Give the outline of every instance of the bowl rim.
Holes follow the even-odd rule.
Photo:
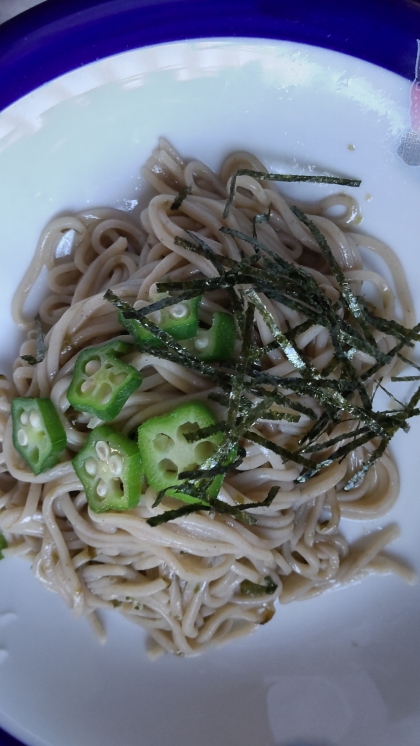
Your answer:
[[[2,81],[0,89],[0,112],[22,97],[51,80],[82,66],[103,58],[141,47],[177,41],[211,38],[245,38],[293,41],[326,48],[373,63],[409,79],[413,77],[413,55],[420,32],[420,0],[352,0],[351,7],[336,0],[273,0],[213,0],[199,5],[197,0],[59,0],[45,0],[42,3],[0,25],[0,66]]]

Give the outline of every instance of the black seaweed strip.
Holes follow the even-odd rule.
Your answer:
[[[30,365],[32,366],[37,364],[39,362],[38,361],[34,356],[30,355],[21,355],[20,358],[25,361]]]
[[[267,269],[276,275],[276,280],[285,282],[286,278],[293,283],[296,290],[302,297],[313,298],[322,306],[323,314],[328,314],[332,311],[333,306],[330,300],[323,292],[311,273],[300,267],[285,260],[263,244],[258,240],[236,230],[222,227],[220,231],[236,237],[249,243],[272,258],[272,261],[266,258],[265,263]],[[268,277],[268,282],[272,282],[272,278]],[[335,319],[335,313],[332,317]]]
[[[235,267],[236,263],[234,260],[216,253],[200,236],[191,231],[187,230],[186,233],[194,239],[197,243],[197,244],[187,241],[176,236],[173,242],[177,245],[187,249],[204,257],[213,263],[217,270],[221,273],[225,271],[224,266],[231,268]]]
[[[307,442],[311,442],[318,438],[325,430],[329,427],[331,418],[329,412],[325,410],[317,421],[306,433],[299,441],[299,445],[302,446]]]
[[[293,410],[305,415],[310,419],[316,419],[318,417],[312,409],[303,405],[299,402],[295,401],[286,395],[281,393],[277,390],[273,393],[266,390],[258,386],[253,386],[249,388],[249,393],[263,397],[269,394],[274,396],[273,402],[280,405],[293,409]],[[280,384],[281,379],[278,379],[277,386]]]
[[[303,269],[284,260],[269,250],[262,244],[255,247],[260,251],[262,250],[274,259],[264,257],[264,269],[260,269],[260,274],[268,284],[273,284],[273,275],[275,279],[274,287],[276,290],[280,282],[286,291],[298,298],[321,308],[323,313],[330,314],[333,309],[333,305],[329,298],[326,296],[311,274]]]
[[[296,206],[290,208],[296,216],[309,230],[316,241],[333,274],[339,285],[341,293],[348,309],[359,323],[362,328],[367,340],[375,346],[376,343],[368,327],[365,316],[365,310],[351,289],[340,266],[336,260],[330,247],[325,237],[313,222],[301,211]]]
[[[193,480],[188,480],[181,484],[170,485],[158,492],[152,507],[158,506],[166,495],[169,490],[180,494],[176,499],[183,500],[183,494],[186,494],[197,499],[197,504],[208,504],[210,503],[203,498],[203,492],[210,484],[212,480],[206,479],[205,479],[192,481]]]
[[[323,405],[327,405],[338,410],[342,409],[352,415],[369,425],[377,435],[384,436],[385,434],[382,428],[377,421],[377,416],[375,412],[368,413],[356,405],[349,404],[339,391],[336,391],[332,388],[341,382],[331,380],[319,380],[314,382],[303,379],[295,379],[298,381],[302,391],[306,389],[309,394]],[[293,385],[293,379],[289,379],[286,384],[282,384],[284,379],[279,379],[262,372],[255,371],[254,377],[272,385],[280,385],[286,388]],[[330,387],[325,391],[322,390],[326,385]]]
[[[237,375],[232,378],[232,388],[229,397],[229,403],[226,421],[226,430],[225,439],[226,443],[223,447],[229,450],[233,445],[232,441],[234,430],[233,430],[241,401],[241,398],[248,360],[251,349],[252,331],[255,309],[254,304],[250,301],[245,312],[242,334],[243,339],[240,360]],[[229,448],[226,444],[230,444]]]
[[[372,403],[363,384],[360,380],[360,378],[351,361],[352,357],[349,352],[346,353],[342,346],[341,342],[343,341],[342,330],[333,328],[331,332],[331,338],[335,351],[335,357],[340,361],[342,368],[342,375],[348,376],[354,385],[355,389],[358,391],[361,398],[362,406],[367,410],[372,410]],[[350,342],[354,342],[354,336],[346,335]],[[363,341],[360,342],[362,343],[357,345],[357,349],[360,349],[364,347]]]
[[[342,294],[347,306],[363,331],[364,336],[337,315],[335,310],[340,307],[337,303],[333,306],[329,300],[323,293],[310,274],[286,262],[265,247],[261,247],[269,256],[273,256],[275,262],[265,259],[265,270],[255,266],[261,257],[257,254],[241,263],[229,259],[230,271],[226,272],[221,263],[224,258],[214,253],[201,238],[190,233],[199,245],[198,249],[192,245],[188,247],[205,255],[219,264],[222,277],[217,279],[217,288],[224,284],[226,289],[237,298],[238,311],[241,307],[235,291],[235,286],[247,283],[254,285],[253,289],[244,288],[241,292],[251,297],[256,306],[255,298],[260,301],[255,291],[265,292],[268,298],[270,292],[279,292],[279,281],[289,304],[293,303],[299,306],[299,311],[303,313],[314,314],[313,319],[314,323],[320,323],[319,315],[315,313],[308,303],[318,306],[322,306],[322,325],[328,329],[328,325],[334,323],[336,327],[335,342],[335,351],[339,361],[333,361],[334,368],[340,363],[343,367],[343,373],[350,379],[355,378],[355,371],[351,363],[352,349],[359,349],[381,359],[365,373],[367,378],[373,375],[374,367],[378,370],[387,362],[393,359],[392,352],[387,355],[379,350],[371,334],[370,330],[366,327],[367,317],[374,328],[376,323],[381,326],[381,330],[397,337],[408,331],[402,340],[402,344],[396,346],[395,351],[403,360],[404,358],[399,352],[404,344],[408,346],[408,336],[417,339],[417,327],[413,330],[407,330],[396,322],[396,326],[389,325],[386,320],[371,318],[368,310],[361,305],[364,301],[359,301],[353,294],[351,289],[347,299],[342,287]],[[338,382],[318,380],[320,375],[314,368],[311,375],[312,380],[304,380],[305,385],[311,389],[308,393],[322,403],[324,407],[328,407],[327,418],[333,421],[337,419],[340,410],[347,411],[357,417],[363,422],[370,421],[372,428],[366,426],[356,431],[357,437],[353,437],[353,442],[342,446],[334,453],[332,458],[318,464],[306,462],[310,469],[306,475],[301,475],[301,478],[308,478],[310,472],[314,474],[334,460],[343,456],[355,447],[354,442],[359,444],[363,441],[371,440],[378,433],[378,429],[382,430],[383,441],[388,441],[391,436],[391,432],[406,424],[405,419],[412,416],[417,412],[415,405],[420,400],[420,388],[405,407],[398,413],[372,413],[378,419],[372,423],[371,417],[366,418],[366,413],[346,401],[338,390],[334,390],[334,384],[340,384],[335,387],[348,396],[358,389],[361,396],[366,399],[367,391],[354,380],[342,380]],[[251,342],[252,334],[244,334],[243,354],[235,375],[231,379],[233,383],[230,394],[230,403],[235,405],[228,408],[228,421],[230,414],[231,424],[231,434],[248,436],[248,432],[242,430],[265,414],[269,415],[269,407],[278,394],[260,388],[261,395],[263,400],[256,405],[249,403],[247,412],[238,417],[239,411],[243,408],[238,400],[241,394],[240,379],[247,390],[254,392],[256,387],[246,382],[246,372],[250,369],[243,366],[243,360],[261,357],[264,353],[264,348],[260,348],[252,353],[251,348]],[[209,289],[209,280],[178,284],[173,289],[180,289],[183,296],[187,293],[194,293],[193,297]],[[332,439],[323,444],[317,444],[307,447],[308,452],[323,450],[341,440],[351,440],[352,436],[347,434]],[[217,473],[225,473],[228,467],[219,462],[219,466],[213,466],[214,475],[211,469],[204,470],[202,475],[213,476]],[[259,250],[261,246],[256,246],[257,241],[230,229],[221,230],[246,240]],[[287,386],[287,380],[276,378],[275,382],[265,381],[268,385],[279,386]],[[297,462],[296,454],[282,448],[284,457]],[[265,446],[279,453],[279,447],[269,441],[262,439]],[[163,307],[180,301],[180,296],[175,299],[166,299]],[[147,321],[143,324],[155,334],[155,329],[159,331],[160,327],[155,327]],[[158,308],[149,306],[140,315],[148,315]],[[265,313],[268,320],[271,315],[261,301],[262,307],[260,312]],[[199,504],[192,506],[187,506],[189,511],[202,509]],[[318,230],[319,236],[315,239],[321,238],[334,259],[326,241]],[[293,385],[302,386],[303,379],[297,377]],[[295,337],[296,333],[284,336],[283,342]],[[225,448],[232,446],[232,442],[225,438]],[[220,512],[230,512],[230,506],[224,506]],[[206,479],[197,480],[202,487],[206,484]],[[371,460],[369,464],[365,464],[363,474],[370,468]],[[258,371],[253,371],[254,380],[258,380]],[[187,490],[191,493],[197,489],[192,485]],[[308,287],[302,287],[302,279],[306,282]],[[290,401],[289,407],[295,408],[295,403]],[[245,333],[246,324],[242,322],[241,326]],[[273,278],[270,273],[278,280],[273,286]],[[359,475],[354,476],[353,480],[363,478]],[[168,289],[168,285],[162,284],[162,289]],[[282,332],[278,329],[272,316],[276,331]],[[186,493],[188,486],[184,484],[183,488]],[[156,349],[150,350],[156,357]],[[243,511],[251,506],[242,506]],[[225,376],[223,383],[227,386],[227,381]],[[314,435],[315,425],[310,432]],[[236,407],[236,414],[234,418],[233,411]],[[303,366],[308,364],[302,359]],[[418,377],[407,377],[415,380]],[[276,413],[279,417],[284,413]],[[312,225],[316,232],[316,225]],[[307,439],[308,433],[303,437]],[[245,344],[248,337],[249,343]],[[213,368],[212,373],[217,371]],[[340,273],[341,269],[337,263]],[[338,412],[334,412],[335,407]]]
[[[322,291],[312,276],[303,270],[296,271],[295,266],[284,262],[281,258],[276,256],[262,244],[258,244],[261,249],[270,253],[280,264],[276,273],[275,266],[276,262],[270,262],[266,258],[265,263],[277,275],[276,279],[286,286],[284,290],[305,304],[304,306],[296,309],[308,315],[316,323],[320,323],[331,332],[333,327],[343,328],[346,334],[350,336],[353,344],[356,348],[380,358],[382,363],[386,362],[383,355],[376,344],[369,346],[365,338],[358,334],[356,330],[335,312],[335,307]],[[262,289],[268,297],[272,297],[292,307],[292,303],[273,293],[272,289],[264,287]],[[349,362],[348,356],[336,336],[335,341],[336,347],[342,360]],[[307,307],[308,302],[318,307],[318,311],[315,315],[312,311],[308,312]],[[265,280],[269,285],[272,281],[271,277],[265,276]],[[293,339],[295,335],[288,335],[289,339]],[[256,241],[249,241],[255,245]],[[352,373],[353,379],[356,374]],[[254,269],[253,274],[258,271]],[[292,281],[292,285],[287,284]],[[275,287],[276,292],[279,287]]]
[[[362,183],[360,179],[356,179],[347,177],[343,177],[319,175],[307,175],[285,174],[267,172],[262,172],[250,169],[241,169],[237,171],[236,176],[244,175],[253,177],[257,180],[287,182],[299,182],[328,184],[332,184],[344,186],[357,187]]]
[[[304,182],[328,184],[336,184],[344,186],[359,187],[362,182],[359,180],[336,177],[320,176],[310,176],[287,174],[266,173],[247,169],[240,169],[234,175],[231,180],[229,195],[223,213],[223,218],[227,218],[229,213],[230,206],[234,198],[236,186],[236,181],[238,176],[245,175],[250,176],[258,180],[269,181],[292,182]]]
[[[320,306],[322,310],[318,312],[318,316],[313,320],[328,327],[325,321],[329,318],[331,323],[337,323],[338,318],[333,311],[333,307],[330,300],[325,295],[312,275],[304,270],[284,260],[269,249],[257,240],[235,230],[226,228],[220,228],[221,232],[227,233],[246,241],[258,249],[263,251],[273,258],[274,262],[265,259],[266,268],[276,275],[277,285],[275,285],[272,292],[278,291],[278,282],[284,283],[293,283],[286,289],[306,304],[309,302],[314,304]],[[272,277],[263,270],[259,269],[259,276],[268,284],[272,284]],[[255,268],[252,272],[254,277],[257,271]]]
[[[231,302],[234,315],[235,321],[240,339],[242,339],[242,334],[241,329],[243,328],[244,320],[244,312],[243,307],[237,294],[234,287],[230,287],[227,289],[227,293]]]
[[[266,355],[271,351],[278,349],[278,345],[273,339],[273,341],[265,345],[260,346],[255,349],[250,355],[249,360],[250,364],[254,364],[259,363],[261,358]]]
[[[264,252],[267,256],[271,257],[272,261],[265,259],[266,265],[275,272],[280,277],[285,274],[289,277],[297,282],[301,282],[310,284],[315,294],[316,295],[321,294],[326,304],[331,306],[331,302],[325,294],[323,293],[318,284],[311,274],[303,268],[283,258],[267,247],[263,243],[257,239],[234,229],[221,227],[220,232],[225,233],[242,240],[253,246],[254,248]]]
[[[267,497],[263,501],[259,502],[248,503],[238,507],[237,509],[240,511],[245,511],[249,509],[253,509],[263,507],[269,507],[277,495],[280,489],[280,486],[274,486],[270,488]]]
[[[178,355],[176,350],[158,348],[148,343],[142,343],[141,351],[146,352],[159,359],[170,361],[195,371],[210,379],[225,388],[230,388],[231,376],[202,362],[190,355],[186,356]]]
[[[238,507],[229,505],[216,498],[212,502],[212,504],[202,504],[186,505],[174,510],[165,511],[165,513],[152,517],[146,521],[151,526],[156,526],[186,515],[202,510],[205,511],[217,511],[218,513],[230,515],[243,523],[250,525],[256,524],[257,519],[244,511],[249,508],[264,506],[265,500],[263,503],[255,504],[252,503],[245,506]]]
[[[183,347],[176,342],[173,337],[145,317],[141,316],[138,320],[141,325],[163,341],[167,349],[157,348],[150,344],[142,342],[141,350],[148,352],[157,358],[171,361],[183,366],[194,370],[205,376],[217,381],[223,385],[229,385],[230,377],[219,370],[208,364],[204,363],[193,356]],[[126,313],[126,307],[130,305],[125,301],[118,298],[113,292],[108,290],[106,294],[106,299],[122,311],[124,316]]]
[[[254,289],[265,293],[268,297],[278,300],[286,305],[307,315],[316,323],[321,324],[331,331],[332,325],[344,327],[349,341],[358,349],[380,359],[383,365],[387,362],[385,354],[380,351],[368,329],[364,329],[365,334],[370,335],[370,343],[358,334],[356,330],[334,313],[332,304],[322,291],[310,273],[305,272],[286,262],[258,241],[232,229],[222,228],[221,231],[230,234],[247,241],[275,258],[283,270],[288,268],[288,280],[293,282],[296,293],[291,293],[301,300],[291,299],[279,292],[278,286],[273,288],[265,287],[254,284]],[[254,268],[251,276],[263,279],[269,286],[272,282],[272,278],[263,271]],[[336,337],[336,344],[342,360],[349,359],[341,345],[337,345],[338,337]],[[322,310],[315,312],[307,306],[308,302],[320,306]],[[284,273],[277,276],[284,284],[286,280]],[[291,292],[293,288],[289,287],[286,292]],[[296,275],[295,279],[291,278],[292,273]],[[270,263],[272,269],[276,264]],[[289,340],[295,338],[288,335]]]
[[[344,329],[332,326],[330,320],[321,312],[312,310],[306,305],[307,299],[303,303],[297,302],[277,290],[273,291],[265,287],[261,287],[255,283],[254,289],[265,294],[268,298],[276,300],[288,307],[304,314],[308,317],[307,328],[314,324],[320,324],[330,332],[333,345],[338,357],[341,362],[345,364],[348,373],[354,381],[358,380],[358,385],[361,395],[364,395],[363,388],[360,384],[358,375],[351,363],[349,355],[343,347],[342,343],[355,347],[359,351],[364,352],[374,357],[381,362],[381,366],[386,364],[394,358],[388,354],[382,353],[378,347],[370,344],[364,339],[344,320],[337,316],[336,320]],[[287,338],[291,341],[295,339],[298,334],[293,334],[287,333]]]
[[[214,278],[200,279],[184,281],[166,281],[157,283],[157,288],[158,292],[182,291],[176,297],[176,303],[180,300],[193,298],[206,292],[231,286],[233,283],[231,282],[223,284],[219,276]],[[158,308],[157,305],[162,303],[167,299],[163,299],[147,307],[146,309],[158,310],[166,306],[161,304]],[[166,303],[166,305],[171,305],[171,303]],[[151,312],[147,310],[147,314]],[[174,296],[171,300],[174,301]],[[133,317],[138,319],[138,316]],[[142,315],[148,315],[143,313]]]
[[[403,362],[407,363],[410,367],[414,367],[415,369],[420,371],[420,365],[416,364],[414,361],[410,360],[403,355],[401,354],[403,353],[398,352],[397,355]],[[400,343],[401,345],[400,349],[403,349],[404,345],[403,343]]]
[[[383,367],[381,363],[377,362],[364,371],[359,377],[361,381],[366,381],[374,375]],[[410,362],[401,356],[400,351],[405,346],[403,342],[399,342],[395,347],[390,350],[388,354],[394,356],[392,357],[398,356],[406,362]]]
[[[331,379],[321,378],[313,380],[299,377],[299,374],[293,377],[287,376],[280,377],[271,375],[268,371],[257,371],[253,374],[258,378],[271,385],[276,385],[282,388],[293,390],[313,396],[314,389],[330,389],[340,392],[352,393],[357,389],[356,382],[349,379]]]
[[[204,241],[200,235],[188,230],[185,232],[196,240],[200,248],[205,252],[203,255],[207,255],[210,260],[221,265],[225,264],[229,268],[237,271],[255,264],[261,257],[258,251],[252,256],[243,257],[239,262],[223,255],[218,254]],[[188,247],[193,251],[197,251],[197,247],[193,244],[188,243]],[[222,272],[225,272],[224,268],[222,266]],[[174,243],[177,243],[176,238]]]
[[[324,468],[328,466],[336,460],[343,458],[358,447],[370,442],[375,435],[372,431],[369,431],[359,437],[355,437],[352,442],[344,445],[339,448],[323,461],[317,463],[315,462],[311,465],[315,468],[310,469],[306,472],[304,472],[296,479],[296,483],[304,483],[317,474]],[[360,431],[354,431],[357,433]]]
[[[223,431],[225,428],[225,423],[221,422],[216,423],[211,425],[194,431],[185,433],[184,436],[188,443],[190,443],[205,439],[213,435]]]
[[[238,457],[232,462],[226,465],[224,464],[206,469],[199,468],[182,472],[177,476],[181,479],[191,479],[193,480],[203,478],[213,478],[220,475],[225,474],[229,471],[238,467],[242,463],[246,453],[243,448],[238,448]]]
[[[192,186],[190,185],[191,186],[186,186],[181,189],[175,199],[170,208],[172,210],[178,210],[181,206],[183,202],[189,194],[191,194],[192,190]]]
[[[357,347],[357,349],[370,355],[383,365],[385,365],[393,360],[393,356],[388,353],[383,353],[379,348],[376,343],[373,345],[359,336],[351,326],[342,322],[342,326],[347,326],[346,331],[342,328],[338,330],[339,339],[350,347]]]
[[[396,377],[391,377],[391,382],[406,381],[406,382],[420,380],[420,376],[394,376]]]
[[[319,311],[315,310],[308,305],[308,299],[302,300],[298,299],[287,292],[277,288],[272,288],[266,284],[264,284],[257,280],[254,280],[254,290],[257,292],[264,293],[266,297],[279,302],[290,308],[303,314],[314,324],[320,324],[321,320]],[[328,329],[329,326],[328,321],[325,317],[322,317],[322,325]],[[287,333],[283,336],[292,343],[295,337]]]
[[[202,291],[197,291],[195,287],[174,296],[163,298],[140,309],[136,309],[126,301],[120,298],[112,291],[109,288],[104,295],[104,299],[116,306],[123,314],[126,319],[132,319],[139,320],[146,317],[151,313],[176,304],[183,300],[188,300],[196,298],[202,294]],[[176,284],[185,287],[185,283],[171,283]],[[199,280],[194,282],[203,282]],[[217,280],[218,278],[213,278]]]
[[[406,406],[399,400],[380,383],[379,382],[378,387],[382,390],[392,399],[398,404],[402,407]]]
[[[333,356],[329,363],[321,370],[321,374],[322,376],[327,378],[328,377],[341,365],[341,361],[336,358],[336,356]]]
[[[188,504],[176,509],[167,511],[163,513],[148,519],[147,524],[153,527],[157,526],[170,521],[190,514],[199,510],[209,509],[214,510],[208,506],[198,506],[197,504],[193,505]]]
[[[175,236],[174,243],[196,253],[200,254],[219,266],[217,268],[223,273],[227,272],[222,265],[226,265],[228,268],[238,272],[254,264],[259,261],[261,257],[258,251],[252,256],[245,257],[239,262],[221,254],[217,254],[200,236],[192,231],[187,230],[186,233],[195,240],[197,241],[197,245]]]
[[[229,505],[226,503],[216,498],[216,499],[213,503],[212,507],[216,509],[217,512],[226,514],[230,515],[240,521],[249,525],[253,525],[257,522],[256,518],[239,507]]]
[[[409,414],[416,405],[417,405],[420,400],[420,386],[414,393],[411,397],[409,401],[405,406],[405,411]]]
[[[306,453],[312,453],[322,451],[327,449],[331,447],[337,443],[343,440],[348,440],[354,438],[357,431],[357,435],[364,434],[368,432],[371,433],[371,438],[374,438],[374,433],[372,433],[371,429],[365,426],[349,433],[345,433],[318,444],[311,444],[301,449],[301,452]]]
[[[417,325],[411,329],[405,327],[396,321],[382,318],[371,314],[365,306],[365,316],[371,325],[380,331],[387,333],[403,342],[405,346],[414,347],[410,340],[420,341],[420,324]]]
[[[372,466],[381,458],[387,447],[389,443],[390,439],[389,437],[383,439],[379,445],[371,455],[369,459],[353,476],[346,484],[343,490],[348,491],[358,487]]]
[[[311,419],[317,419],[317,415],[309,408],[276,391],[272,392],[266,390],[259,387],[251,387],[248,392],[263,399],[269,396],[274,404],[278,404],[279,406],[283,406],[305,415]],[[220,395],[212,392],[208,395],[210,399],[226,406],[228,398],[226,394]],[[241,406],[248,400],[242,399]]]
[[[313,321],[311,319],[307,319],[307,320],[290,329],[286,334],[286,335],[290,340],[294,340],[296,337],[305,332],[313,325]]]
[[[293,423],[299,422],[301,418],[300,415],[294,415],[290,413],[269,410],[265,413],[261,414],[259,419],[263,420],[272,421],[280,421],[284,420]]]
[[[252,221],[253,229],[253,237],[256,238],[257,236],[257,231],[256,227],[258,223],[259,224],[266,222],[269,222],[271,215],[271,207],[270,205],[268,212],[264,214],[259,214],[255,216],[254,217]]]
[[[306,362],[293,344],[278,327],[273,317],[257,294],[256,291],[250,288],[244,288],[243,291],[254,304],[264,320],[273,336],[279,343],[279,345],[287,358],[294,366],[298,370],[306,374],[318,375],[310,363]]]
[[[252,426],[268,412],[270,407],[273,403],[273,399],[269,394],[263,401],[251,404],[244,416],[242,420],[241,425],[242,431]]]
[[[283,458],[294,462],[304,466],[312,470],[314,463],[302,456],[301,456],[299,452],[293,452],[280,446],[279,446],[261,435],[248,430],[244,433],[244,437],[272,451]]]

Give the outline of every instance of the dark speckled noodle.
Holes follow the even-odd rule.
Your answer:
[[[371,469],[360,486],[346,493],[342,487],[374,448],[372,440],[331,464],[303,485],[296,482],[303,467],[264,447],[264,439],[290,449],[312,424],[304,409],[320,412],[319,402],[308,394],[299,398],[303,408],[298,417],[256,421],[252,428],[256,441],[244,438],[245,458],[225,479],[219,496],[228,506],[262,501],[271,487],[280,488],[271,506],[251,509],[257,523],[246,526],[228,514],[198,512],[154,528],[146,520],[174,506],[169,497],[153,508],[157,493],[145,484],[139,507],[126,512],[92,513],[70,459],[84,445],[89,430],[100,422],[96,417],[71,410],[66,395],[77,354],[87,346],[125,335],[113,306],[103,298],[107,287],[139,309],[148,304],[156,291],[156,283],[218,276],[213,262],[181,244],[194,231],[215,252],[234,262],[254,253],[254,247],[234,233],[252,235],[252,218],[270,212],[270,220],[258,224],[258,238],[276,255],[307,269],[333,303],[339,296],[338,286],[307,226],[297,219],[286,199],[272,182],[241,175],[227,219],[222,217],[231,179],[239,168],[265,170],[257,157],[243,152],[230,154],[217,175],[199,161],[186,162],[170,144],[161,139],[142,172],[157,192],[137,221],[124,213],[106,207],[54,220],[44,231],[33,260],[14,300],[14,320],[29,331],[20,354],[37,356],[35,324],[22,311],[26,295],[43,267],[48,267],[50,292],[39,311],[46,332],[44,360],[34,366],[19,358],[14,365],[13,381],[1,380],[1,431],[3,443],[0,509],[0,526],[10,544],[4,555],[19,554],[32,561],[36,576],[80,615],[87,615],[100,636],[104,635],[97,610],[113,608],[147,630],[154,641],[153,654],[165,651],[188,655],[248,632],[272,618],[276,598],[282,603],[307,598],[374,573],[395,572],[409,582],[413,574],[381,552],[399,533],[393,525],[350,547],[340,529],[341,518],[365,520],[385,514],[395,502],[399,490],[397,470],[388,453]],[[378,315],[394,320],[396,297],[404,310],[400,321],[409,328],[414,324],[412,304],[399,261],[383,243],[354,232],[359,209],[353,197],[339,193],[314,204],[299,206],[327,239],[337,265],[353,294],[359,293],[363,283],[373,283]],[[126,434],[132,433],[144,421],[190,399],[207,400],[220,420],[226,413],[222,389],[199,372],[136,349],[122,358],[143,373],[143,385],[131,395],[114,422]],[[35,477],[13,448],[8,404],[15,395],[52,398],[67,433],[68,446],[60,464]],[[310,323],[295,337],[296,348],[318,371],[326,367],[333,354],[331,339],[323,323]],[[264,297],[264,303],[283,334],[306,321],[301,312]],[[360,247],[379,254],[393,273],[396,294],[379,274],[363,269]],[[270,347],[263,371],[273,377],[287,376],[296,369],[280,348]],[[200,320],[208,325],[215,311],[229,310],[229,295],[220,290],[204,296],[199,310]],[[340,437],[356,428],[356,422],[343,415],[329,434],[332,452],[342,444]],[[256,303],[254,336],[264,346],[274,341],[272,331],[259,311]],[[57,259],[55,248],[64,235],[73,236],[72,255]],[[375,329],[375,342],[384,353],[395,345],[395,338]],[[351,361],[360,373],[373,361],[366,352],[357,351]],[[176,211],[170,208],[182,189],[184,198]],[[337,205],[342,206],[337,218],[325,217]],[[392,362],[385,373],[396,370]]]

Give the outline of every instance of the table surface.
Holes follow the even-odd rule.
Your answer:
[[[2,23],[17,15],[22,12],[39,4],[45,0],[0,0],[0,23]]]

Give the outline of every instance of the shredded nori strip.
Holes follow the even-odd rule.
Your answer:
[[[243,461],[246,454],[245,449],[238,447],[238,457],[226,467],[225,465],[218,465],[207,469],[201,468],[182,472],[177,476],[182,479],[212,478],[221,474],[226,474],[229,470],[236,469]]]
[[[178,210],[182,204],[182,203],[186,198],[192,191],[192,186],[184,186],[180,191],[172,204],[170,208],[172,210]]]
[[[269,208],[268,212],[264,214],[265,213],[261,214],[255,216],[252,221],[253,227],[253,237],[256,238],[257,236],[257,227],[256,229],[257,224],[260,224],[265,222],[269,222],[271,215],[271,208]]]
[[[146,521],[151,526],[159,525],[175,519],[201,510],[218,512],[223,514],[230,515],[240,521],[247,524],[252,525],[256,523],[256,519],[253,515],[245,512],[250,509],[257,509],[269,507],[275,498],[279,489],[278,487],[272,487],[269,492],[266,498],[261,502],[254,503],[250,502],[243,505],[232,506],[217,499],[213,501],[211,505],[206,503],[191,505],[186,505],[178,509],[166,511],[162,514],[152,517]]]
[[[229,196],[223,214],[223,218],[227,218],[229,213],[230,206],[234,198],[236,186],[237,177],[244,175],[249,176],[257,180],[285,182],[305,182],[327,184],[334,184],[343,186],[358,187],[362,184],[360,180],[336,177],[322,176],[315,176],[284,174],[268,173],[247,169],[239,169],[231,180]]]
[[[236,261],[213,250],[201,235],[186,230],[188,238],[174,237],[174,243],[205,258],[216,269],[217,277],[194,279],[182,282],[162,279],[158,284],[158,291],[166,294],[164,298],[138,310],[108,290],[105,297],[118,308],[126,319],[135,319],[162,341],[162,348],[143,342],[140,350],[195,371],[208,378],[219,389],[209,393],[209,398],[226,407],[223,421],[186,435],[188,442],[196,442],[220,432],[224,437],[216,452],[199,467],[179,474],[184,483],[159,491],[154,505],[159,504],[168,492],[186,504],[148,519],[149,525],[158,525],[202,510],[230,516],[252,525],[257,517],[246,511],[269,506],[280,488],[272,488],[264,501],[231,506],[210,491],[214,480],[237,468],[246,454],[242,444],[248,440],[279,455],[285,462],[297,464],[300,472],[295,482],[301,485],[335,461],[344,459],[352,450],[373,441],[375,449],[344,487],[347,491],[357,487],[384,452],[393,435],[400,429],[409,430],[408,419],[419,414],[420,386],[406,405],[401,403],[398,410],[380,412],[373,409],[372,382],[383,389],[382,380],[374,381],[380,370],[398,357],[420,372],[420,366],[404,357],[403,350],[420,340],[420,324],[409,330],[397,321],[377,317],[364,299],[354,294],[325,237],[314,222],[296,207],[291,210],[313,236],[338,285],[339,297],[334,302],[328,297],[309,270],[283,258],[258,239],[256,225],[270,221],[270,210],[252,218],[252,236],[226,226],[220,231],[252,246],[252,253]],[[215,290],[225,292],[235,317],[241,350],[224,364],[202,362],[147,317],[153,312]],[[327,331],[331,345],[331,360],[319,371],[298,343],[302,335],[314,326],[321,326]],[[300,438],[291,439],[289,447],[281,446],[262,435],[258,428],[260,423],[284,420],[298,424],[303,416],[311,421]],[[359,186],[358,180],[271,174],[243,169],[233,176],[224,214],[226,218],[235,193],[237,176],[248,175],[263,181],[304,181]],[[281,329],[267,306],[268,301],[278,303],[300,314],[302,320],[293,329],[287,321]],[[270,353],[275,351],[293,365],[293,372],[281,377],[269,373]],[[255,312],[259,314],[271,334],[272,341],[261,345],[254,323]],[[374,331],[393,337],[397,341],[391,350],[384,352],[375,341]],[[358,373],[353,361],[358,352],[368,356],[375,361]],[[344,418],[355,421],[355,429],[334,436],[334,429]],[[178,209],[189,192],[186,187],[175,200],[171,209]],[[420,375],[392,377],[396,381],[417,381]]]
[[[406,382],[416,381],[420,380],[420,376],[393,376],[395,377],[391,377],[391,382],[405,381]]]

